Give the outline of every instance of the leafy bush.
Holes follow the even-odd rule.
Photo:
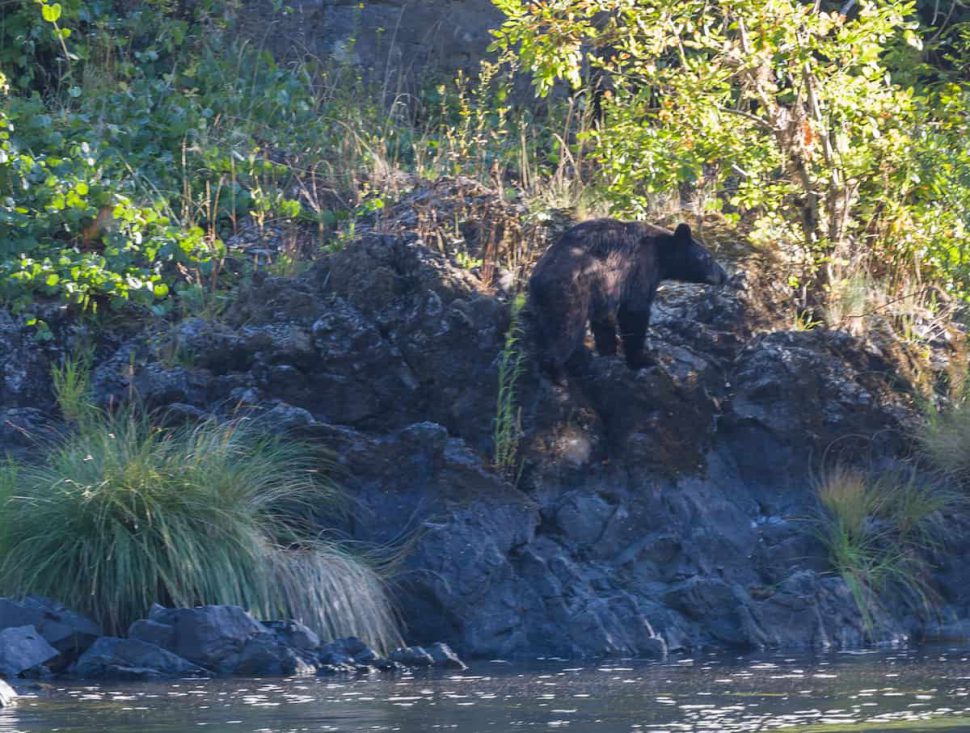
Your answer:
[[[301,251],[341,241],[358,217],[373,215],[405,168],[424,176],[471,173],[493,182],[509,166],[527,167],[531,180],[547,169],[534,128],[511,122],[505,79],[488,66],[477,85],[464,78],[433,90],[426,103],[406,94],[389,99],[378,83],[368,87],[354,69],[308,62],[283,68],[267,53],[231,39],[226,32],[235,4],[208,0],[187,5],[156,2],[130,4],[121,12],[112,3],[66,1],[62,3],[18,2],[0,5],[0,68],[9,74],[10,92],[0,100],[0,301],[29,314],[37,297],[53,297],[86,308],[132,301],[161,314],[171,307],[172,297],[203,288],[211,292],[245,275],[245,262],[227,267],[224,241],[251,222],[260,230],[273,223],[316,232],[316,238],[301,236]]]
[[[559,78],[594,94],[603,118],[586,140],[602,169],[602,180],[617,208],[641,216],[649,214],[653,195],[686,184],[714,187],[719,193],[710,204],[749,221],[753,240],[792,250],[792,284],[806,287],[809,303],[823,302],[833,282],[861,268],[902,288],[921,285],[928,273],[959,294],[968,295],[966,276],[970,158],[963,143],[970,132],[966,88],[956,84],[917,87],[921,37],[909,3],[902,0],[866,0],[845,4],[846,15],[828,5],[797,0],[700,0],[623,3],[607,0],[526,3],[519,0],[495,0],[507,17],[495,44],[532,74],[539,92],[546,93]]]
[[[244,422],[221,424],[214,422],[172,430],[153,428],[145,417],[131,410],[83,422],[38,464],[0,468],[0,484],[7,492],[0,524],[0,593],[47,595],[93,616],[111,632],[122,632],[154,602],[177,606],[217,603],[237,604],[262,617],[296,616],[326,636],[358,635],[381,646],[397,638],[393,618],[378,575],[354,556],[321,538],[315,530],[311,513],[321,502],[334,502],[334,489],[320,474],[321,461],[306,446],[262,436]]]

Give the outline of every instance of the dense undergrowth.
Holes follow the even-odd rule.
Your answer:
[[[257,265],[240,244],[274,237],[273,267],[294,272],[307,258],[352,240],[358,220],[375,217],[417,178],[469,174],[541,213],[550,209],[610,211],[617,216],[654,217],[665,207],[719,212],[736,222],[749,240],[786,258],[794,310],[804,322],[851,325],[869,311],[897,313],[901,332],[912,326],[912,312],[942,312],[948,297],[970,295],[970,172],[966,17],[918,13],[905,0],[865,0],[845,14],[826,4],[743,2],[620,5],[609,0],[538,5],[498,1],[508,20],[496,36],[502,63],[485,62],[476,80],[464,78],[405,91],[347,65],[315,59],[283,66],[233,32],[237,3],[217,0],[186,5],[157,1],[121,7],[109,2],[31,0],[0,5],[0,73],[5,75],[0,126],[0,300],[29,315],[40,298],[57,298],[84,310],[130,302],[159,313],[203,310]],[[574,89],[549,101],[511,91],[521,71],[533,73],[540,93],[564,77]]]
[[[618,3],[612,0],[535,3],[501,0],[496,3],[507,16],[495,45],[531,74],[540,95],[564,79],[575,89],[592,88],[601,117],[586,139],[607,196],[619,209],[650,217],[656,195],[684,185],[701,195],[700,205],[722,211],[746,228],[752,241],[786,254],[789,281],[804,305],[831,325],[841,325],[826,307],[841,300],[847,284],[868,280],[868,290],[888,292],[890,299],[920,293],[927,300],[933,287],[965,298],[970,291],[970,155],[965,144],[970,127],[965,16],[918,14],[914,3],[903,0],[863,0],[857,3],[747,0]],[[946,63],[938,57],[946,33]]]
[[[430,88],[421,99],[364,80],[354,68],[310,62],[280,66],[265,52],[225,32],[235,10],[232,2],[202,2],[188,10],[157,1],[118,9],[111,2],[65,3],[14,2],[0,7],[0,73],[6,74],[0,120],[0,299],[23,313],[34,310],[38,298],[56,298],[84,310],[130,302],[164,314],[183,301],[185,310],[199,310],[220,290],[243,278],[255,263],[226,247],[243,232],[252,240],[270,231],[284,240],[274,253],[275,266],[284,268],[347,241],[360,217],[375,215],[401,189],[401,172],[423,177],[465,173],[492,182],[512,166],[536,187],[568,154],[546,161],[535,152],[547,143],[558,146],[551,127],[530,126],[527,111],[512,119],[504,80],[488,65],[475,83],[464,79]]]

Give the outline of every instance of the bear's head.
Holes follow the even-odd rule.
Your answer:
[[[680,223],[672,235],[664,235],[657,237],[657,252],[662,279],[669,279],[687,282],[721,285],[727,281],[728,277],[726,272],[714,259],[710,252],[692,237],[690,227],[684,223]]]

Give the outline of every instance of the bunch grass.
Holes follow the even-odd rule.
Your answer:
[[[837,465],[823,477],[817,487],[821,510],[814,524],[816,535],[826,548],[833,568],[845,581],[868,627],[872,626],[872,612],[886,594],[895,593],[910,607],[926,609],[932,605],[933,592],[928,583],[929,567],[928,555],[941,546],[945,533],[943,515],[957,506],[959,498],[946,487],[923,482],[915,470],[885,474],[874,478],[859,470]]]
[[[926,422],[918,438],[930,463],[948,479],[964,487],[970,486],[970,402],[965,396],[947,409],[940,412],[927,411]]]
[[[85,350],[74,354],[67,354],[62,361],[51,368],[52,386],[56,402],[64,418],[70,422],[80,422],[93,416],[91,402],[91,354]]]
[[[498,471],[510,478],[516,478],[519,463],[518,456],[519,443],[522,437],[521,410],[518,405],[517,384],[524,371],[525,353],[520,342],[522,337],[521,318],[521,311],[524,305],[524,298],[518,295],[512,303],[510,323],[503,348],[499,355],[498,364],[498,390],[496,406],[496,413],[493,423],[493,464]]]
[[[398,639],[393,615],[379,575],[351,553],[321,538],[313,526],[314,509],[338,501],[336,489],[321,473],[327,462],[309,446],[264,436],[248,422],[204,422],[194,427],[157,429],[140,409],[130,408],[79,423],[76,430],[50,449],[45,460],[35,465],[8,465],[0,470],[0,486],[7,492],[0,530],[0,592],[12,594],[35,593],[55,598],[97,619],[111,633],[121,633],[155,602],[179,607],[215,603],[240,605],[262,618],[284,616],[300,619],[322,634],[355,634],[381,648]]]

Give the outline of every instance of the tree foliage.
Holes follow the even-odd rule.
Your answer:
[[[604,116],[589,140],[603,168],[608,193],[620,209],[644,216],[650,193],[705,179],[721,192],[714,205],[751,217],[755,237],[768,242],[797,243],[801,257],[795,277],[821,297],[840,272],[863,266],[903,280],[929,266],[953,287],[966,292],[967,198],[970,158],[958,140],[969,132],[966,89],[954,83],[920,88],[893,80],[920,65],[922,41],[912,3],[905,0],[863,0],[834,8],[802,0],[556,0],[542,3],[495,0],[507,16],[495,43],[532,72],[538,93],[545,95],[560,78],[575,86],[590,85]]]

